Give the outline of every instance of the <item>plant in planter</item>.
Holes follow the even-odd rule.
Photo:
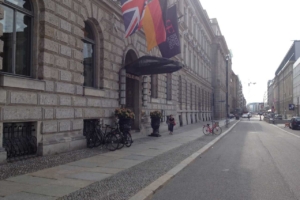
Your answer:
[[[152,111],[151,113],[150,111],[151,122],[151,126],[153,130],[153,132],[148,136],[160,137],[161,135],[159,133],[160,121],[162,117],[162,113],[159,111]]]
[[[115,115],[119,120],[120,129],[129,129],[130,131],[131,127],[131,122],[135,117],[135,116],[134,112],[127,108],[117,108],[114,113]]]

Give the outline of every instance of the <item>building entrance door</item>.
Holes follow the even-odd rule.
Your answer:
[[[135,76],[131,74],[127,73],[126,76],[126,108],[127,108],[133,111],[135,115],[135,119],[133,120],[132,121],[131,129],[134,130],[139,131],[140,129],[140,122],[141,98],[139,98],[140,94],[141,94],[140,89],[141,89],[140,84],[140,78],[139,76]],[[137,56],[133,50],[129,50],[126,54],[125,61],[125,65],[134,61],[137,59]]]
[[[136,121],[140,118],[138,117],[139,103],[139,97],[138,99],[139,93],[139,81],[135,79],[128,77],[129,76],[130,76],[129,73],[126,78],[126,108],[128,108],[132,110],[135,114],[135,120],[132,121],[132,130],[138,130],[139,128],[139,121]]]

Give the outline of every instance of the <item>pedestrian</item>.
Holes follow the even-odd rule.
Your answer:
[[[173,127],[176,125],[175,120],[173,117],[173,115],[170,115],[168,121],[168,130],[170,131],[169,134],[172,135],[173,133]]]
[[[248,114],[248,120],[250,120],[250,114]]]

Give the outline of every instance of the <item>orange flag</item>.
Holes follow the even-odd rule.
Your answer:
[[[142,23],[146,38],[147,44],[147,50],[149,51],[160,44],[166,41],[166,32],[164,22],[164,16],[166,12],[167,7],[165,2],[168,2],[165,0],[160,0],[164,3],[162,3],[158,0],[153,0],[147,4],[144,11],[144,14]]]

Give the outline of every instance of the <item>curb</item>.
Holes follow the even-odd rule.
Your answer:
[[[282,128],[279,127],[273,124],[270,124],[284,132],[289,134],[295,137],[300,138],[300,136],[297,135],[282,129]]]
[[[223,133],[212,141],[207,144],[199,150],[191,155],[181,162],[176,166],[170,170],[165,174],[153,182],[130,198],[129,200],[151,200],[153,196],[154,193],[158,190],[164,187],[173,177],[190,164],[199,156],[205,152],[221,139],[223,137],[233,129],[240,120],[239,120],[231,127],[225,132]]]

